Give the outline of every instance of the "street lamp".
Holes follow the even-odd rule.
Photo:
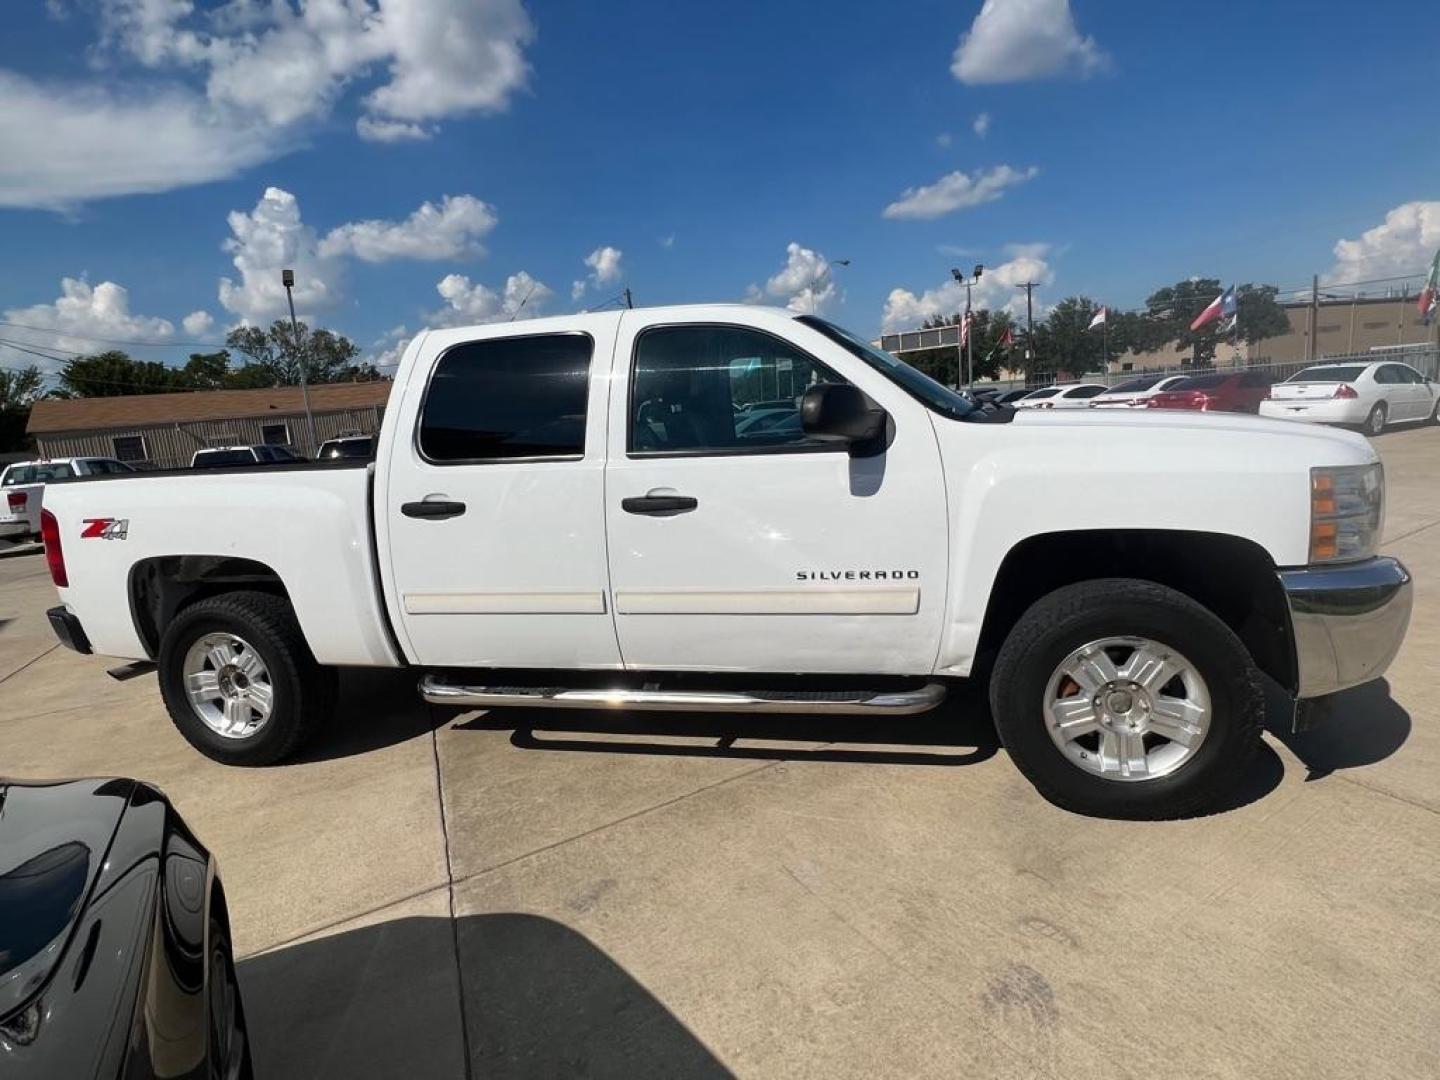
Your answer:
[[[318,444],[308,392],[304,351],[301,349],[293,299],[294,273],[292,269],[286,268],[282,270],[282,283],[286,292],[292,326],[292,344],[296,351],[297,365],[310,442],[310,454],[313,456],[318,448]]]
[[[962,332],[965,342],[966,385],[973,384],[973,348],[971,319],[972,305],[972,289],[979,281],[983,272],[983,264],[976,264],[971,277],[967,278],[963,272],[957,268],[951,268],[951,274],[955,281],[966,288],[967,299],[964,320],[962,324]],[[960,379],[958,347],[957,343],[957,390],[959,389]]]

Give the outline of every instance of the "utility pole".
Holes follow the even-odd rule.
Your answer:
[[[318,444],[308,391],[305,355],[301,347],[293,299],[294,271],[287,268],[282,270],[282,283],[286,292],[292,326],[292,344],[296,351],[296,357],[310,442],[309,452],[313,456],[318,450]]]
[[[1026,291],[1027,297],[1027,330],[1025,354],[1026,362],[1026,375],[1029,375],[1030,361],[1032,357],[1033,333],[1033,289],[1041,283],[1027,282],[1015,286]]]
[[[1318,275],[1312,275],[1312,290],[1308,321],[1308,330],[1306,348],[1306,364],[1313,363],[1316,357],[1316,336],[1317,332],[1319,296]]]

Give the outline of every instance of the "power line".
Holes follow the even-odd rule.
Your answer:
[[[69,338],[100,343],[125,345],[144,347],[227,348],[226,344],[221,342],[165,341],[109,338],[83,334],[49,327],[41,327],[0,320],[0,326],[18,328],[62,338]]]

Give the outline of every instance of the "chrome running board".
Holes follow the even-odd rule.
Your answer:
[[[881,715],[913,715],[933,709],[945,699],[946,687],[939,683],[929,683],[917,689],[901,691],[758,691],[742,692],[628,689],[572,689],[552,687],[478,686],[456,684],[429,673],[419,680],[419,695],[430,704],[480,708],[517,707],[754,713]]]

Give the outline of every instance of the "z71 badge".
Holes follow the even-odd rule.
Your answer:
[[[83,527],[80,538],[99,538],[111,540],[125,540],[128,536],[128,519],[98,518],[94,519],[83,519]]]

